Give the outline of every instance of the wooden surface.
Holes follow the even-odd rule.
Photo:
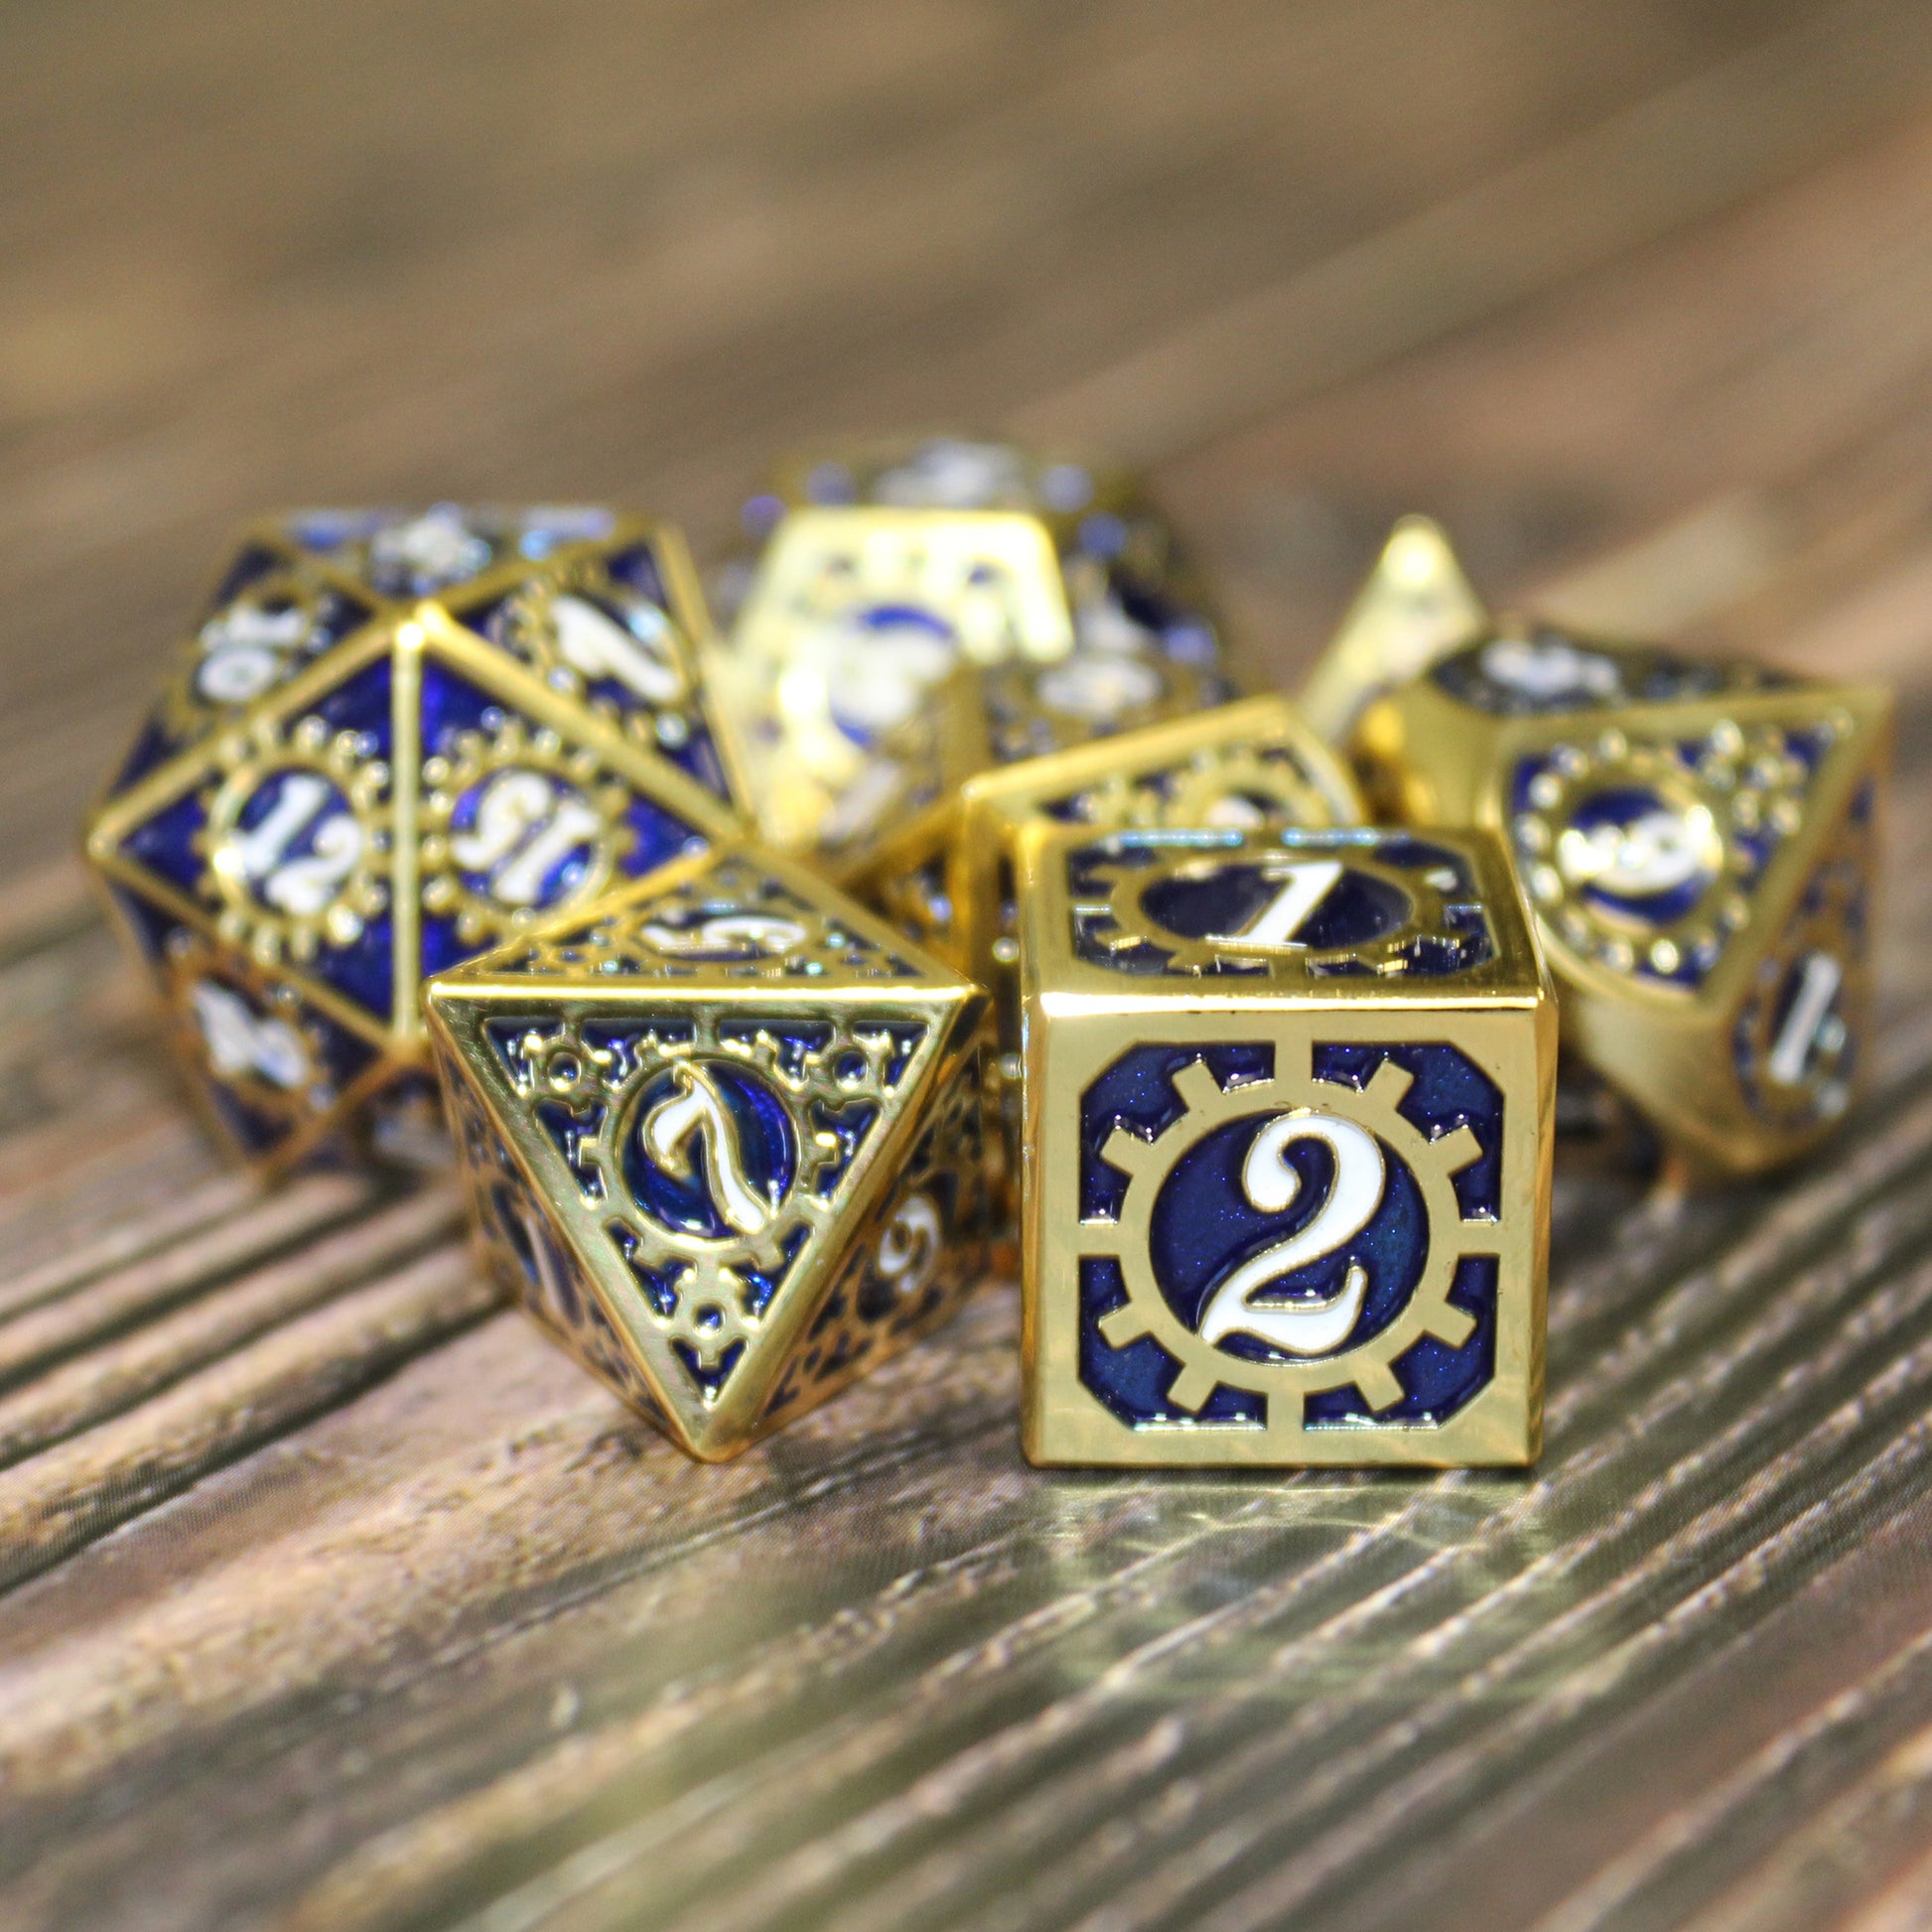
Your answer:
[[[91,3],[12,11],[0,72],[0,1925],[76,1932],[877,1928],[1378,1928],[1889,1932],[1932,1922],[1932,14],[1917,0],[1370,0],[1059,7],[953,0],[298,7]],[[677,513],[714,553],[762,452],[797,437],[948,419],[1078,438],[1148,459],[1238,612],[1257,677],[1293,679],[1401,509],[1444,515],[1493,596],[1898,682],[1903,698],[1875,1093],[1830,1156],[1775,1182],[1686,1201],[1572,1160],[1560,1176],[1547,1455],[1533,1476],[1125,1479],[1029,1471],[1017,1455],[1014,1291],[996,1283],[939,1338],[728,1468],[687,1465],[480,1290],[444,1194],[318,1178],[263,1198],[225,1170],[195,1126],[68,855],[76,814],[233,521],[278,501],[608,494]]]

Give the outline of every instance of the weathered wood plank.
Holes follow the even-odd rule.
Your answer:
[[[169,1251],[167,1273],[193,1269],[199,1299],[187,1308],[169,1310],[173,1297],[119,1291],[103,1298],[98,1285],[88,1296],[86,1335],[97,1345],[0,1400],[0,1467],[28,1458],[114,1416],[355,1283],[396,1268],[423,1248],[458,1231],[462,1217],[454,1191],[439,1187],[334,1233],[318,1235],[312,1207],[300,1232],[315,1237],[285,1260],[221,1285],[218,1294],[207,1294],[240,1257],[250,1258],[289,1239],[286,1222],[267,1241],[259,1221],[224,1222],[220,1255],[210,1257],[208,1239]],[[154,1314],[163,1311],[129,1336],[117,1334],[132,1319]],[[357,1188],[347,1204],[363,1205],[368,1193]]]
[[[1877,1095],[1829,1163],[1777,1186],[1685,1200],[1573,1166],[1559,1195],[1549,1455],[1534,1476],[1114,1479],[1027,1471],[1014,1449],[1014,1296],[996,1287],[946,1332],[730,1468],[686,1465],[511,1316],[490,1317],[434,1193],[281,1207],[225,1180],[182,1114],[138,994],[57,868],[0,907],[0,1225],[16,1376],[0,1424],[0,1918],[69,1931],[221,1927],[1002,1925],[1786,1925],[1921,1905],[1932,1342],[1932,840],[1924,703],[1908,712]],[[1884,1],[1760,9],[1484,5],[1026,14],[961,6],[590,8],[539,30],[493,0],[451,25],[351,1],[317,25],[301,86],[258,84],[276,24],[194,1],[93,47],[56,10],[23,22],[0,164],[37,188],[0,207],[19,277],[0,298],[0,466],[29,506],[0,542],[16,636],[0,749],[0,814],[50,851],[168,631],[222,521],[268,497],[470,488],[661,492],[714,532],[766,442],[845,418],[1088,415],[1097,438],[1200,448],[1165,476],[1232,585],[1268,670],[1302,660],[1395,512],[1433,499],[1461,525],[1492,592],[1921,682],[1932,378],[1924,339],[1932,138],[1923,119],[1818,166],[1829,147],[1897,120],[1930,74],[1918,13]],[[161,107],[192,128],[127,191]],[[1623,200],[1587,175],[1610,149],[1637,167]],[[372,163],[356,147],[385,102],[397,144]],[[1663,246],[1655,237],[1740,196],[1747,205]],[[1179,385],[1148,397],[1131,377],[1168,358]],[[547,141],[503,137],[541,96]],[[735,33],[743,73],[708,86]]]
[[[670,81],[721,30],[678,15],[666,45],[607,10],[576,30],[634,52],[648,110],[625,98],[618,156],[593,181],[611,246],[555,220],[544,191],[504,170],[493,124],[518,120],[529,83],[513,61],[474,70],[485,98],[458,114],[418,99],[390,123],[409,163],[382,178],[323,112],[301,169],[264,181],[304,271],[236,288],[222,252],[235,242],[195,198],[225,198],[235,154],[275,120],[271,103],[195,70],[228,23],[218,11],[129,42],[83,96],[95,114],[41,238],[56,259],[22,286],[21,438],[13,448],[28,517],[0,536],[19,635],[61,642],[15,657],[16,699],[0,718],[0,805],[25,852],[66,840],[87,776],[112,754],[111,692],[130,717],[153,657],[207,578],[224,523],[267,502],[341,493],[606,491],[669,503],[715,544],[744,483],[776,439],[914,418],[1019,419],[1111,356],[1151,351],[1279,278],[1289,288],[1354,248],[1532,155],[1570,156],[1544,184],[1555,195],[1586,166],[1588,130],[1628,109],[1632,157],[1668,177],[1629,228],[1575,227],[1599,253],[1524,256],[1485,309],[1790,171],[1901,111],[1918,66],[1919,11],[1898,0],[1703,14],[1493,0],[1455,11],[1385,0],[1341,30],[1324,13],[1227,2],[1206,15],[1100,9],[999,36],[967,9],[855,7],[853,43],[801,74],[786,39],[760,27],[742,50],[746,97],[785,104],[749,121],[680,98]],[[217,106],[181,154],[182,187],[126,196],[130,130],[118,92],[153,67]],[[71,235],[128,266],[96,291],[113,382],[48,414],[72,364],[42,347],[68,315]],[[1427,300],[1434,257],[1404,255],[1402,279],[1370,278],[1332,316],[1337,341],[1377,343],[1392,314],[1449,328],[1471,318]],[[1259,399],[1278,394],[1295,345],[1251,333],[1215,378]],[[378,93],[393,89],[386,21],[348,14],[318,67],[366,44]],[[1677,159],[1647,153],[1640,107],[1673,80],[1710,86],[1668,110]],[[180,405],[158,421],[130,414],[124,397],[175,380]],[[1081,427],[1103,443],[1133,428],[1088,404]],[[955,65],[963,93],[920,73],[933,55]],[[29,155],[42,97],[33,96],[17,122]],[[1867,55],[1895,15],[1889,59]],[[479,40],[510,30],[484,13]]]
[[[394,1276],[295,1319],[138,1407],[0,1474],[0,1587],[32,1575],[191,1485],[228,1460],[349,1397],[415,1354],[479,1318],[495,1301],[463,1248],[445,1249]]]
[[[1259,407],[1311,393],[1396,357],[1687,222],[1718,211],[1823,158],[1853,128],[1863,132],[1882,101],[1918,108],[1925,98],[1918,63],[1932,48],[1924,16],[1904,9],[1856,4],[1813,17],[1549,148],[1522,163],[1168,337],[1155,346],[1022,412],[1022,426],[1047,438],[1100,441],[1150,461],[1172,459],[1200,441],[1251,422]]]

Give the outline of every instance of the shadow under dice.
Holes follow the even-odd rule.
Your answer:
[[[597,508],[476,509],[442,505],[425,512],[308,512],[252,529],[89,823],[88,852],[129,936],[162,985],[181,1044],[221,1124],[246,1154],[283,1168],[351,1126],[375,1150],[403,1154],[431,1143],[430,1079],[417,1006],[420,979],[546,916],[738,829],[737,794],[698,684],[694,652],[705,619],[676,535]]]
[[[978,1035],[985,996],[819,880],[739,846],[679,865],[431,984],[427,1005],[486,1259],[544,1327],[693,1456],[722,1459],[832,1393],[949,1314],[979,1279],[986,1236]]]
[[[1488,834],[1414,835],[1376,831],[1032,831],[1023,841],[1025,1440],[1030,1457],[1047,1463],[1523,1463],[1539,1442],[1555,1011],[1503,851]]]
[[[1633,1103],[1695,1170],[1750,1173],[1798,1155],[1843,1117],[1856,1087],[1866,1031],[1875,821],[1888,731],[1889,699],[1875,690],[1801,682],[1745,666],[1688,660],[1658,649],[1581,639],[1545,628],[1477,637],[1366,713],[1356,744],[1373,788],[1388,811],[1418,825],[1470,822],[1493,826],[1507,838],[1561,993],[1565,1043]]]

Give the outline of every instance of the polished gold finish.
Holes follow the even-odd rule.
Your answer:
[[[1355,746],[1368,787],[1385,812],[1418,825],[1478,824],[1510,841],[1561,995],[1565,1044],[1639,1110],[1695,1174],[1753,1173],[1805,1153],[1844,1117],[1863,1074],[1868,1029],[1874,839],[1889,737],[1890,697],[1874,688],[1794,681],[1741,664],[1697,663],[1658,649],[1517,627],[1467,645],[1364,714]]]
[[[964,671],[983,716],[983,759],[1000,763],[1046,754],[1219,702],[1229,695],[1217,623],[1170,529],[1133,479],[1067,458],[1038,456],[996,442],[945,436],[788,459],[745,510],[763,547],[720,574],[721,594],[736,620],[710,676],[741,745],[761,834],[776,847],[809,855],[840,877],[851,876],[859,805],[885,800],[859,842],[881,847],[896,833],[897,774],[869,767],[905,764],[903,733],[913,734],[915,766],[959,763],[916,752],[917,718],[947,678]],[[891,876],[868,864],[865,873],[890,897]],[[922,914],[913,929],[943,941],[945,933]],[[914,863],[935,848],[921,840]]]
[[[954,846],[947,879],[958,932],[957,955],[964,970],[987,986],[1016,959],[1017,903],[1013,872],[1021,835],[1028,826],[1075,823],[1096,829],[1177,827],[1242,830],[1294,825],[1315,827],[1356,823],[1364,816],[1357,786],[1339,759],[1311,735],[1289,700],[1269,694],[1218,706],[1040,757],[982,771],[966,780],[961,789],[962,834]]]
[[[1300,696],[1301,710],[1315,733],[1333,747],[1344,746],[1364,711],[1375,699],[1420,675],[1440,655],[1487,627],[1488,615],[1464,575],[1442,528],[1426,516],[1408,516],[1398,522],[1370,576]]]
[[[800,510],[785,518],[767,547],[721,668],[727,713],[737,722],[760,831],[781,850],[844,843],[841,803],[867,787],[875,747],[914,717],[933,688],[958,666],[1064,658],[1073,648],[1072,621],[1051,540],[1037,519],[1019,514],[859,508]]]
[[[687,860],[430,984],[424,997],[487,1264],[548,1331],[694,1457],[726,1459],[952,1313],[982,1275],[986,1225],[978,1069],[984,995],[813,874],[742,845]]]
[[[89,816],[86,851],[125,937],[156,978],[191,1069],[225,1137],[270,1172],[282,1171],[336,1138],[398,1147],[420,1118],[429,1077],[417,998],[423,970],[508,936],[684,847],[740,833],[742,784],[699,679],[696,652],[707,623],[695,575],[675,531],[603,509],[460,509],[445,504],[426,512],[307,512],[250,526],[199,628],[183,644],[143,735]]]
[[[946,852],[943,902],[951,921],[945,955],[992,993],[998,1048],[988,1067],[988,1102],[1003,1124],[998,1156],[1011,1168],[1021,1131],[1018,850],[1028,827],[1074,823],[1095,829],[1180,827],[1235,829],[1352,824],[1363,818],[1359,794],[1345,766],[1308,729],[1288,700],[1273,695],[1241,700],[1038,758],[981,771],[961,786],[957,833]],[[883,883],[895,902],[909,901],[915,871],[906,868]]]
[[[883,739],[856,779],[822,821],[817,863],[849,892],[884,914],[894,925],[955,966],[962,966],[948,869],[960,835],[962,790],[991,757],[980,673],[961,668],[930,692],[918,710]]]
[[[1523,1463],[1538,1452],[1556,1043],[1556,1008],[1504,851],[1491,834],[1373,831],[1096,830],[1033,825],[1019,842],[1025,1035],[1023,1430],[1035,1462],[1135,1464]],[[1326,1188],[1315,1217],[1292,1213],[1305,1183]],[[1303,1142],[1325,1142],[1328,1154],[1289,1160]]]

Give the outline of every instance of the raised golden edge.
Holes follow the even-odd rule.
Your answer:
[[[1405,683],[1488,624],[1490,616],[1466,578],[1442,527],[1426,516],[1410,515],[1397,522],[1377,561],[1299,697],[1311,730],[1333,747],[1345,743],[1366,707],[1382,694]]]

